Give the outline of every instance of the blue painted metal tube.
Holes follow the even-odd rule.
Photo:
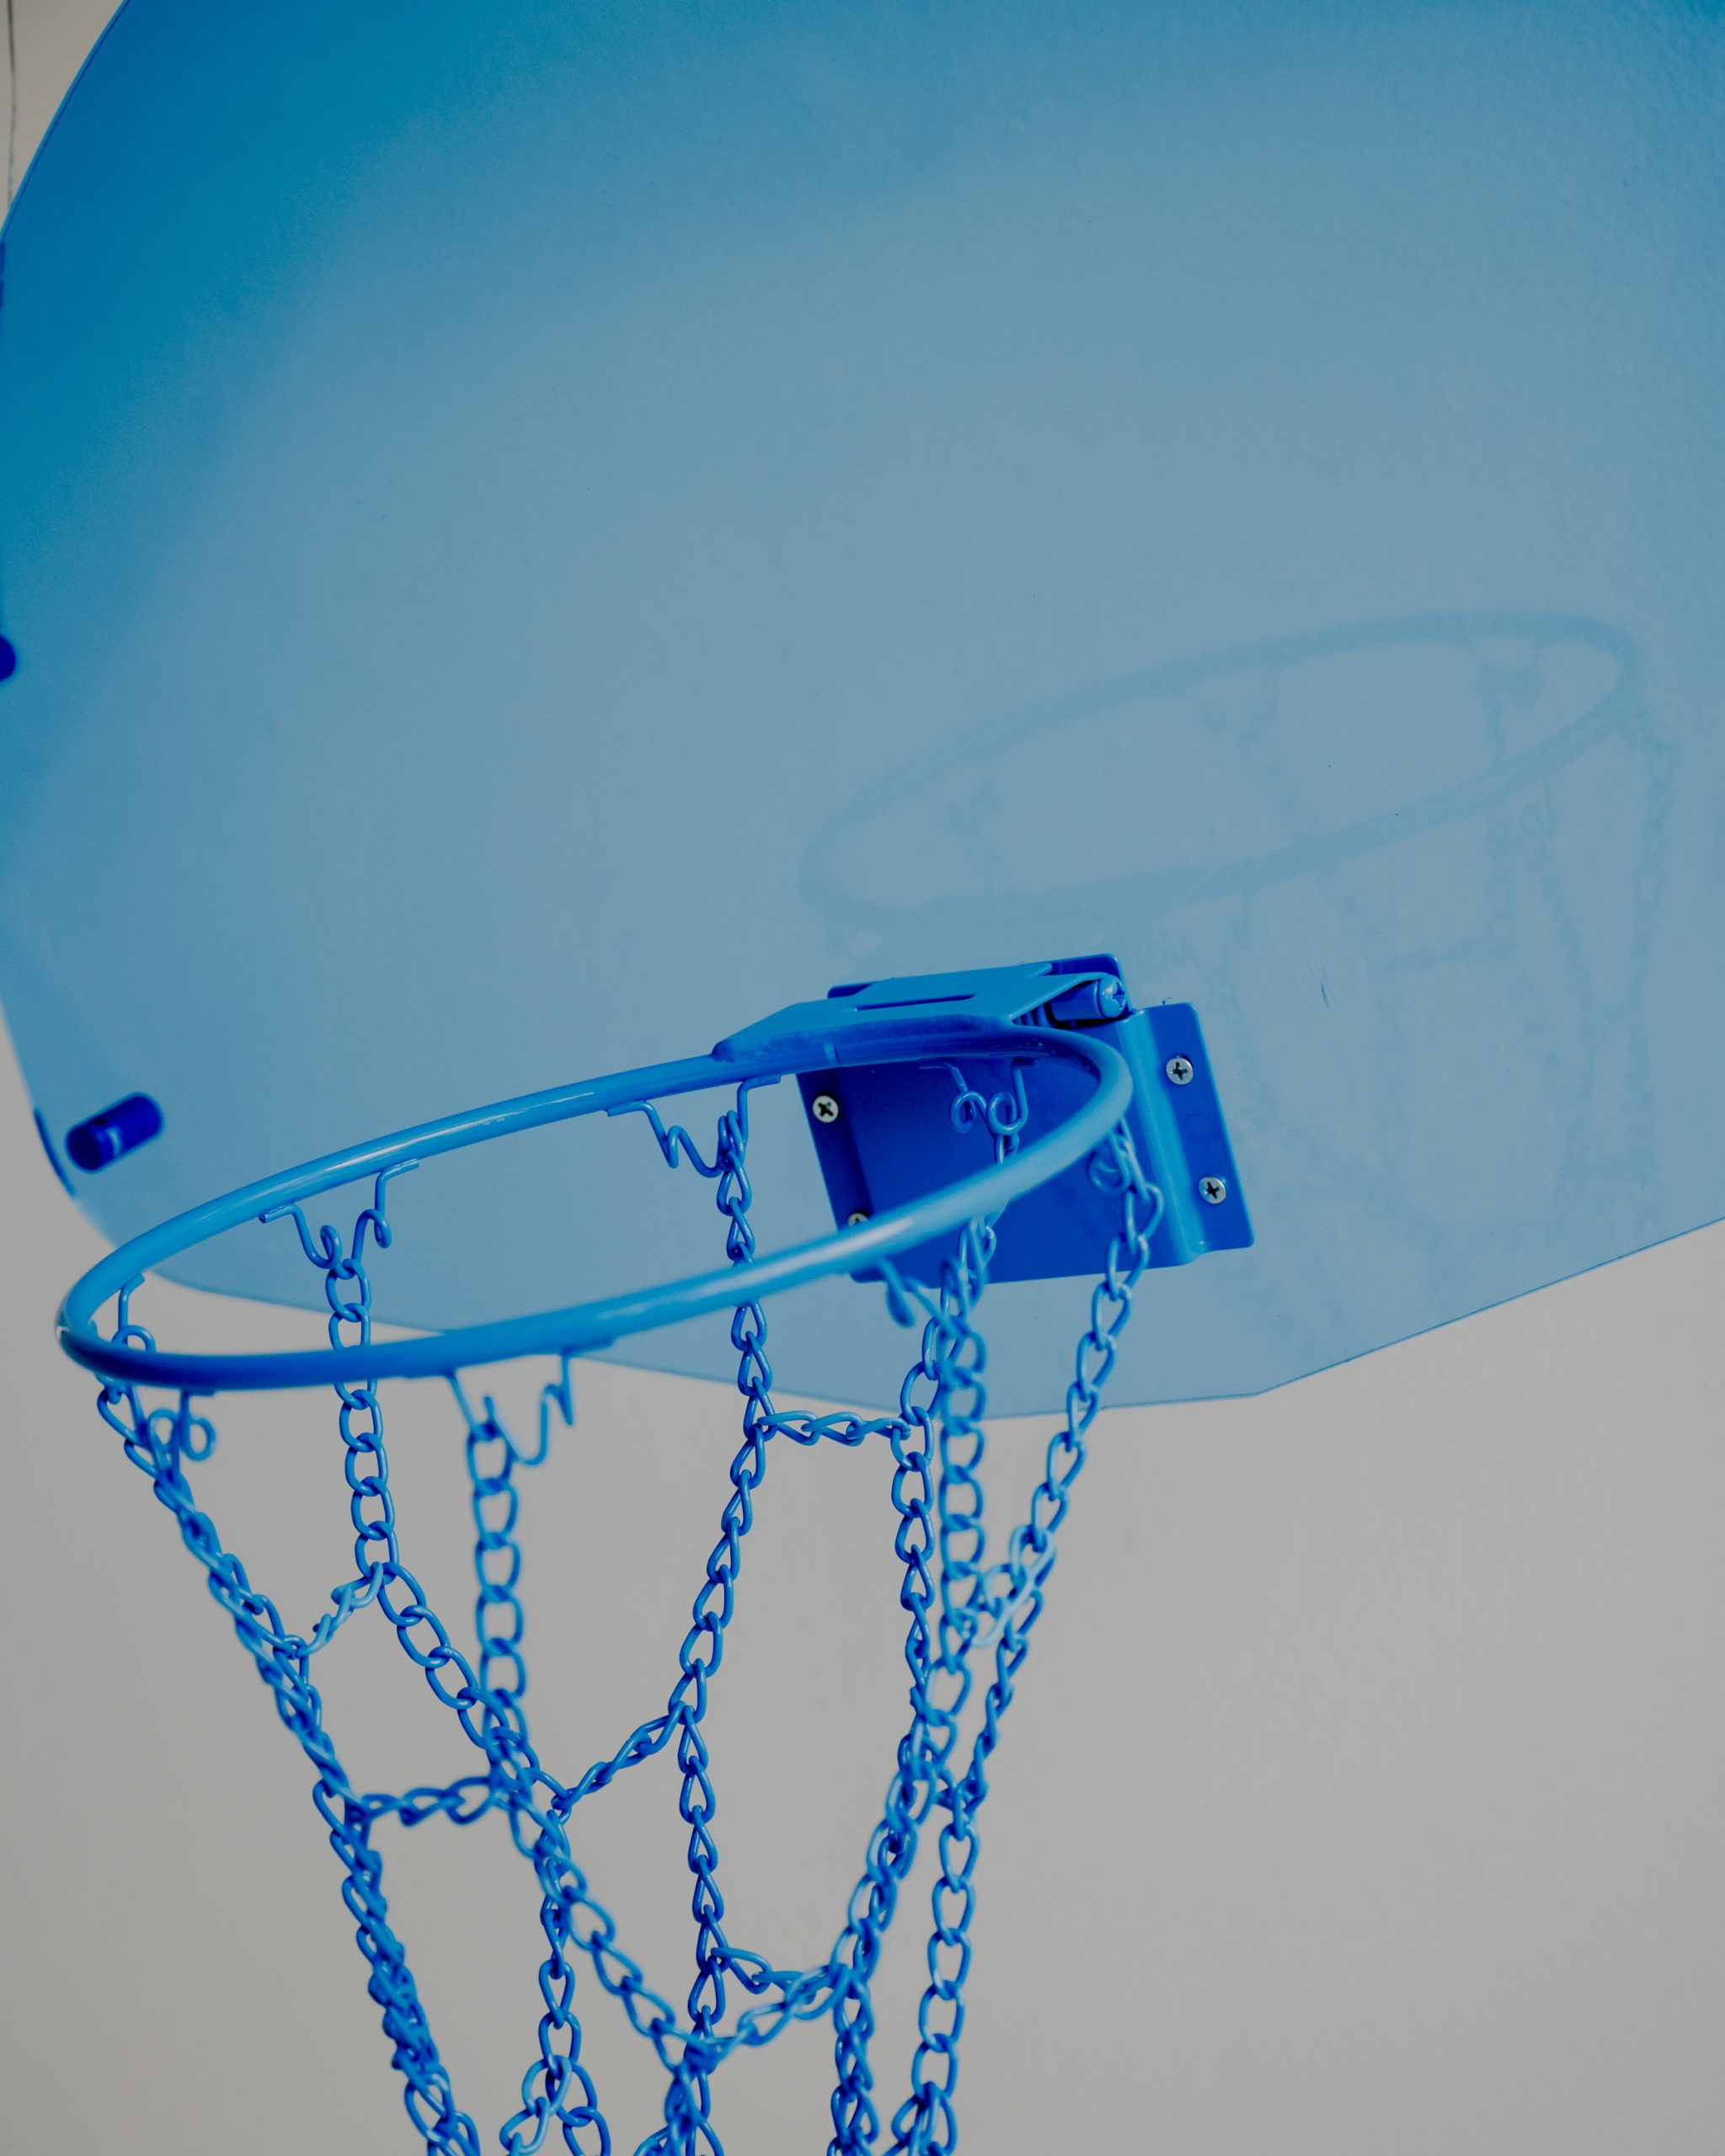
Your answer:
[[[422,1376],[537,1353],[590,1353],[619,1338],[807,1283],[828,1273],[854,1272],[972,1219],[997,1211],[1086,1155],[1124,1117],[1133,1095],[1128,1065],[1111,1046],[1094,1034],[1012,1025],[954,1024],[943,1046],[925,1027],[902,1038],[884,1026],[834,1028],[826,1065],[811,1065],[806,1039],[736,1056],[705,1055],[575,1083],[419,1125],[266,1177],[188,1211],[133,1239],[84,1274],[66,1296],[58,1319],[58,1339],[72,1358],[107,1380],[202,1395]],[[492,1139],[648,1100],[751,1081],[775,1079],[845,1059],[846,1049],[864,1049],[870,1061],[921,1059],[932,1052],[1064,1058],[1089,1066],[1098,1081],[1082,1107],[1064,1123],[990,1168],[868,1222],[739,1265],[570,1306],[395,1343],[257,1354],[201,1354],[126,1345],[107,1340],[94,1328],[99,1310],[150,1267],[275,1208],[303,1202],[332,1188]]]

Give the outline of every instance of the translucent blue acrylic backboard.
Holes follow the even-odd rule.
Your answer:
[[[836,981],[1113,951],[1140,1001],[1189,1001],[1202,1015],[1258,1242],[1158,1278],[1110,1395],[1121,1401],[1253,1391],[1725,1215],[1717,1076],[1725,1050],[1725,613],[1717,597],[1725,526],[1725,24],[1690,7],[954,5],[129,0],[56,121],[7,224],[0,340],[0,622],[19,661],[0,690],[0,997],[47,1136],[81,1205],[115,1238],[289,1161],[490,1097],[683,1054]],[[381,1314],[434,1327],[568,1303],[716,1258],[710,1197],[666,1178],[638,1129],[517,1140],[398,1187]],[[775,1367],[788,1389],[873,1401],[895,1390],[904,1353],[862,1288],[829,1281],[775,1315]],[[995,1407],[1056,1399],[1084,1289],[1065,1282],[992,1289]],[[764,1237],[815,1234],[830,1219],[791,1087],[759,1099],[753,1166]],[[292,1242],[257,1230],[189,1257],[179,1278],[287,1302],[312,1278]],[[67,1130],[134,1093],[161,1104],[161,1134],[92,1173],[69,1161]],[[638,1339],[626,1359],[729,1377],[735,1358],[719,1326]]]

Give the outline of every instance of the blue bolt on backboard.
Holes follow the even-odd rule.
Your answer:
[[[1135,1401],[1254,1391],[1459,1316],[1722,1215],[1725,538],[1725,24],[1691,8],[1079,4],[572,4],[572,0],[129,0],[55,123],[7,224],[0,339],[0,626],[18,658],[0,690],[0,995],[47,1142],[80,1204],[115,1238],[291,1161],[502,1094],[698,1050],[770,1011],[848,980],[1113,952],[1137,1001],[1199,1013],[1257,1241],[1160,1274],[1110,1396]],[[717,1256],[709,1195],[655,1172],[636,1130],[547,1131],[399,1186],[382,1315],[435,1327],[574,1301]],[[872,1401],[896,1386],[904,1344],[838,1279],[775,1315],[775,1367],[788,1389]],[[1056,1397],[1086,1291],[1078,1278],[997,1286],[991,1400],[1004,1411]],[[832,1215],[801,1101],[789,1086],[759,1098],[752,1155],[762,1238],[819,1233]],[[290,1242],[257,1232],[189,1255],[179,1278],[291,1303],[309,1276]],[[728,1377],[735,1358],[719,1326],[644,1336],[627,1359]],[[108,1113],[142,1099],[161,1129],[126,1143]]]

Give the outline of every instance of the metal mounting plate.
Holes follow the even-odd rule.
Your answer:
[[[965,1091],[1001,1104],[1002,1118],[1033,1134],[1069,1116],[1087,1080],[1063,1066],[1018,1065],[996,1055],[945,1056],[927,1062],[856,1063],[801,1075],[798,1084],[836,1222],[854,1222],[948,1185],[992,1158],[995,1140],[985,1119],[973,1109],[955,1123],[954,1107]],[[1180,1266],[1212,1251],[1243,1249],[1252,1242],[1252,1228],[1195,1010],[1174,1003],[1092,1021],[1086,1026],[1124,1056],[1135,1078],[1130,1129],[1139,1163],[1162,1194],[1163,1213],[1151,1246],[1153,1267]],[[999,1283],[1099,1274],[1119,1220],[1118,1183],[1108,1160],[1096,1154],[1015,1202],[999,1220],[990,1278]],[[858,985],[834,994],[852,1011],[940,1013],[949,1025],[955,1006],[1020,1020],[1044,1015],[1067,980],[1114,982],[1119,969],[1107,958]],[[914,1246],[897,1262],[907,1277],[933,1282],[956,1240],[948,1236]]]

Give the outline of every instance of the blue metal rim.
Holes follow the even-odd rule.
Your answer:
[[[1132,1097],[1132,1075],[1117,1050],[1092,1033],[970,1022],[895,1042],[877,1028],[834,1028],[825,1061],[810,1059],[807,1039],[742,1058],[711,1054],[623,1072],[507,1100],[375,1139],[264,1178],[185,1212],[122,1245],[74,1283],[56,1321],[60,1344],[70,1358],[109,1382],[142,1384],[196,1396],[430,1376],[535,1353],[591,1353],[630,1335],[766,1297],[834,1273],[855,1272],[1004,1206],[1083,1158],[1124,1118]],[[1066,1122],[985,1170],[870,1220],[751,1261],[577,1305],[408,1341],[283,1353],[200,1355],[106,1340],[93,1325],[98,1310],[150,1269],[226,1230],[330,1189],[516,1132],[700,1090],[773,1081],[841,1062],[851,1045],[873,1062],[909,1061],[936,1054],[989,1054],[1078,1061],[1094,1073],[1097,1088]]]

